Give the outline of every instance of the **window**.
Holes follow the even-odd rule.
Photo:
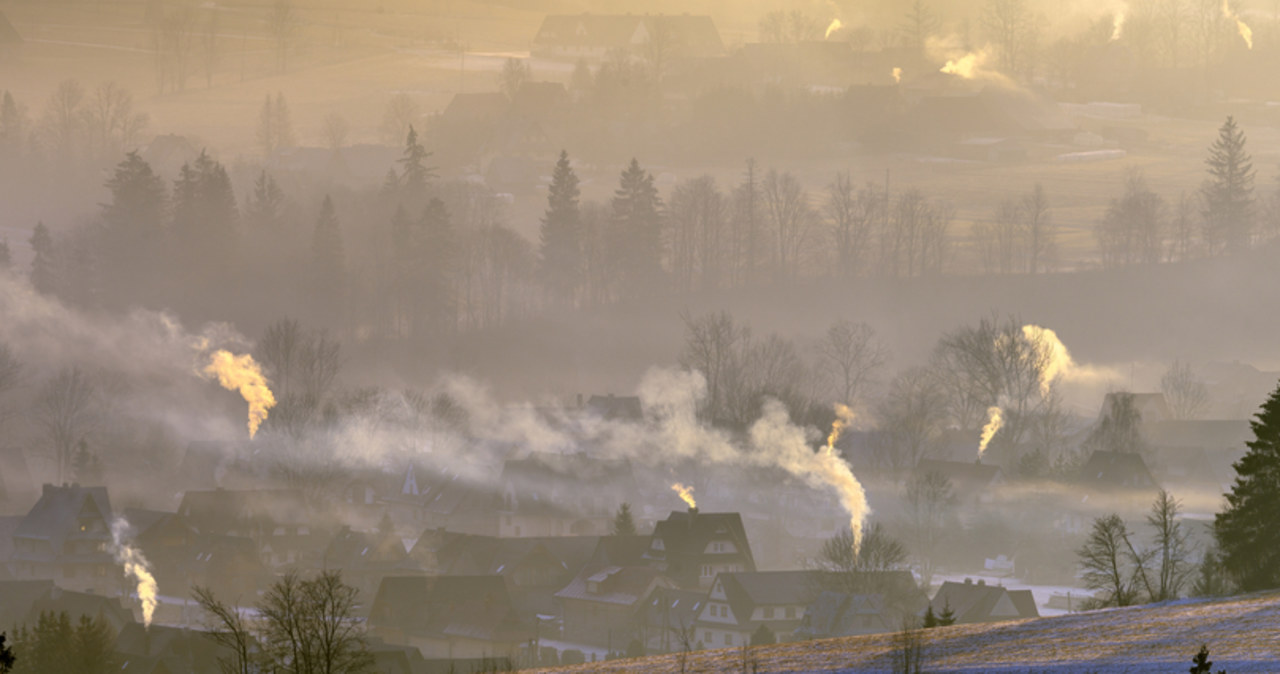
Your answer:
[[[710,565],[702,565],[701,570],[701,577],[711,577],[713,574],[713,567]]]

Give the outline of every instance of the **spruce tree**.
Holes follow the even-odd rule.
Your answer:
[[[618,262],[625,292],[632,295],[650,293],[660,284],[662,272],[662,202],[655,187],[653,176],[641,168],[637,160],[633,158],[628,167],[621,175],[620,184],[612,201],[614,257]]]
[[[629,503],[622,503],[617,512],[612,525],[612,535],[629,536],[636,535],[637,531]]]
[[[335,209],[330,197],[326,194],[313,232],[312,245],[312,277],[314,294],[317,301],[318,315],[327,317],[340,314],[345,283],[345,258],[343,240]]]
[[[1209,176],[1201,188],[1204,205],[1203,215],[1205,223],[1204,239],[1212,253],[1227,252],[1235,255],[1249,248],[1254,214],[1254,198],[1253,194],[1255,173],[1250,155],[1245,149],[1246,137],[1233,118],[1229,116],[1220,129],[1218,137],[1210,149],[1206,163]]]
[[[545,285],[550,293],[563,302],[572,302],[575,291],[579,285],[582,266],[581,226],[579,208],[579,181],[570,164],[567,152],[562,151],[554,169],[548,197],[548,207],[542,221],[540,236],[541,244],[541,274]]]
[[[117,165],[112,176],[105,184],[111,195],[111,201],[103,206],[102,215],[105,239],[102,251],[105,265],[104,273],[110,289],[122,304],[150,300],[161,263],[161,245],[164,233],[167,197],[166,184],[134,150]]]
[[[29,241],[34,255],[30,275],[30,281],[34,289],[38,292],[45,295],[56,295],[58,288],[58,279],[56,263],[56,254],[54,242],[48,229],[42,222],[38,222]]]
[[[929,605],[923,618],[922,627],[927,629],[937,627],[939,624],[937,617],[933,611],[932,606]]]
[[[411,200],[422,198],[425,194],[430,179],[434,177],[434,170],[425,163],[433,154],[425,150],[414,127],[410,125],[402,157],[398,162],[403,166],[398,183],[399,190],[404,197]]]
[[[1223,566],[1241,590],[1247,592],[1280,587],[1280,386],[1271,395],[1251,422],[1254,439],[1247,443],[1248,451],[1234,465],[1237,475],[1234,485],[1226,496],[1228,506],[1215,517],[1215,531]]]
[[[259,229],[274,229],[278,226],[284,203],[284,193],[272,176],[263,170],[255,181],[254,189],[245,206],[246,218],[253,227]]]
[[[13,670],[16,662],[16,658],[11,647],[6,645],[6,634],[0,631],[0,674],[7,674]]]

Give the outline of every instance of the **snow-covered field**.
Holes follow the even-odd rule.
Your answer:
[[[1016,622],[938,628],[922,632],[925,671],[938,673],[965,672],[1083,674],[1158,673],[1185,672],[1201,643],[1209,645],[1215,672],[1224,669],[1233,674],[1249,672],[1280,672],[1280,593],[1266,593],[1219,601],[1189,600],[1149,606],[1080,613]],[[872,636],[777,645],[748,650],[746,672],[892,672],[896,635]],[[678,656],[663,656],[640,660],[620,661],[552,671],[643,672],[673,673],[681,671]],[[741,649],[689,653],[686,672],[744,671]]]

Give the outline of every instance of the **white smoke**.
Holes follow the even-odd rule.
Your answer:
[[[129,532],[129,523],[122,517],[118,517],[111,523],[112,542],[109,548],[116,560],[123,568],[126,575],[136,582],[136,593],[142,608],[144,626],[149,628],[157,605],[157,583],[150,569],[150,565],[142,553],[125,540]]]

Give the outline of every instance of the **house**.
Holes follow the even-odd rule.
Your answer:
[[[230,599],[241,598],[250,599],[271,585],[276,576],[263,560],[259,547],[252,539],[242,536],[203,535],[198,537],[184,550],[179,566],[182,582],[179,595],[185,594],[188,588],[194,585],[211,588],[217,596]],[[162,588],[173,587],[172,583],[165,584],[166,575],[156,577]]]
[[[555,592],[565,587],[588,562],[601,539],[595,536],[578,536],[527,538],[503,538],[467,535],[455,538],[439,547],[436,555],[438,563],[437,572],[442,575],[500,575],[507,578],[513,603],[521,616],[556,614],[558,605],[554,597]]]
[[[264,562],[271,567],[316,563],[329,537],[312,525],[312,513],[300,490],[216,490],[189,491],[184,494],[177,512],[199,535],[245,537],[254,541]]]
[[[641,639],[647,653],[665,653],[683,650],[685,636],[689,639],[690,648],[697,642],[697,619],[706,601],[707,593],[699,590],[681,590],[662,587],[655,590],[643,604],[643,633]]]
[[[4,13],[0,11],[0,63],[13,62],[21,60],[23,46],[25,41],[12,24]]]
[[[358,601],[367,606],[384,577],[409,575],[417,571],[418,567],[409,556],[401,539],[392,532],[359,532],[343,526],[334,536],[324,551],[320,565],[322,569],[341,569],[344,582],[358,590]]]
[[[807,639],[831,638],[888,632],[901,628],[901,622],[895,622],[896,614],[886,610],[886,596],[878,593],[866,594],[829,591],[822,592],[814,602],[808,606],[800,625],[795,631],[796,636]]]
[[[623,651],[634,640],[644,640],[645,616],[645,603],[657,589],[675,589],[675,584],[656,569],[646,566],[632,566],[628,567],[588,565],[565,587],[553,595],[560,602],[563,621],[563,640],[571,643],[588,645],[615,651]]]
[[[450,658],[515,657],[519,647],[534,636],[532,627],[519,619],[512,605],[507,582],[501,575],[476,576],[388,576],[381,581],[371,607],[368,622],[370,634],[391,643],[415,646],[427,658]]]
[[[1143,492],[1159,490],[1159,486],[1152,475],[1141,455],[1135,452],[1114,452],[1098,450],[1092,453],[1080,470],[1079,483],[1083,486],[1102,492]]]
[[[675,52],[684,57],[703,58],[724,55],[724,44],[711,17],[703,15],[604,15],[582,14],[578,15],[548,15],[530,44],[534,57],[576,59],[580,58],[599,59],[614,51],[643,52],[657,36],[660,45],[664,42]]]
[[[1039,617],[1031,590],[1009,590],[1001,586],[988,585],[981,579],[975,582],[971,579],[965,579],[964,583],[952,581],[944,582],[929,604],[935,615],[940,615],[949,609],[954,615],[956,624],[965,624],[1008,621]]]
[[[695,508],[690,508],[687,512],[673,511],[667,519],[657,523],[644,558],[648,563],[674,581],[683,589],[709,589],[718,574],[726,572],[753,572],[757,570],[739,513],[701,513]]]
[[[230,655],[229,650],[218,644],[204,632],[155,624],[148,626],[138,623],[130,623],[123,626],[116,637],[114,647],[122,662],[122,671],[187,673],[194,674],[219,674],[221,670],[219,659]]]
[[[697,618],[697,641],[705,648],[735,647],[750,643],[751,635],[764,626],[780,641],[788,640],[800,625],[807,606],[819,595],[820,585],[812,572],[803,570],[730,573],[720,573],[716,578]]]
[[[991,463],[923,459],[918,462],[915,473],[920,476],[935,473],[947,479],[951,484],[953,493],[960,504],[990,503],[994,498],[995,492],[1007,482],[999,466]]]
[[[636,501],[637,491],[632,468],[629,461],[597,458],[584,453],[555,453],[543,452],[505,461],[500,478],[501,500],[497,535],[504,537],[587,535],[604,535],[609,533],[615,513],[622,503]]]
[[[112,540],[110,525],[113,516],[106,487],[58,486],[44,484],[39,499],[18,525],[13,534],[13,551],[8,561],[8,570],[13,578],[22,580],[55,579],[66,589],[109,594],[118,592],[121,588],[121,572],[108,548]]]
[[[1105,396],[1098,416],[1099,420],[1113,416],[1123,400],[1131,401],[1131,408],[1136,412],[1143,423],[1168,421],[1173,417],[1163,393],[1144,393],[1108,392]]]
[[[499,496],[491,486],[472,484],[457,471],[441,473],[423,465],[411,464],[405,468],[398,491],[385,497],[385,506],[397,529],[416,530],[420,528],[444,530],[482,535],[497,535],[499,519],[497,515]]]

